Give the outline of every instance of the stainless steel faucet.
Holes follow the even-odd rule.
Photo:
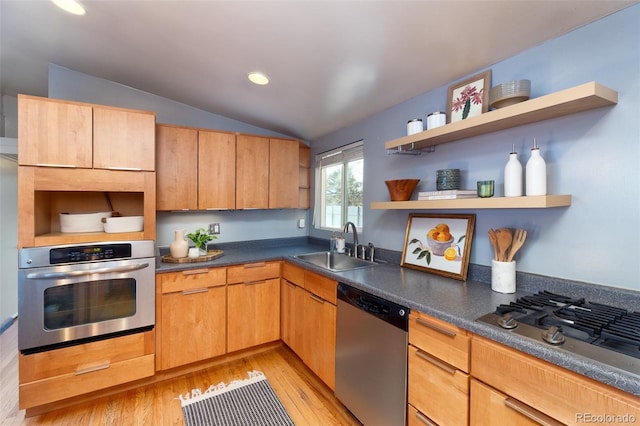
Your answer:
[[[353,246],[352,256],[354,257],[358,257],[357,251],[358,249],[358,238],[357,233],[356,226],[353,222],[349,221],[344,226],[343,232],[348,233],[349,231],[349,226],[351,226],[353,231],[353,242],[354,248]]]

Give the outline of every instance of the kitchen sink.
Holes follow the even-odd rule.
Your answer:
[[[298,259],[330,271],[339,272],[374,266],[378,263],[349,256],[335,252],[324,251],[294,256]]]

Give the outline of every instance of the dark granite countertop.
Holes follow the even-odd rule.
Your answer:
[[[507,304],[519,297],[542,290],[547,290],[571,296],[575,295],[599,303],[615,304],[626,309],[635,310],[640,306],[640,292],[586,284],[568,282],[551,278],[532,275],[524,276],[518,273],[518,288],[515,294],[503,294],[492,291],[489,283],[486,279],[488,267],[477,267],[473,274],[470,264],[470,280],[461,281],[398,266],[399,262],[382,263],[376,266],[337,273],[328,271],[297,259],[295,255],[328,250],[328,245],[297,239],[259,241],[218,245],[214,248],[224,250],[224,256],[209,262],[177,264],[158,262],[156,272],[161,273],[206,267],[219,267],[254,262],[286,259],[291,262],[373,294],[441,319],[472,332],[627,392],[640,396],[640,385],[637,378],[627,372],[612,367],[568,352],[559,347],[549,346],[476,321],[478,317],[494,311],[499,304]]]

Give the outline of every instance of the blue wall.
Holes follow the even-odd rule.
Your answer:
[[[636,5],[491,66],[493,85],[515,79],[531,79],[533,98],[594,80],[619,92],[618,105],[437,146],[435,152],[415,157],[385,154],[384,142],[406,134],[407,119],[422,117],[425,122],[427,113],[445,110],[447,85],[416,97],[311,143],[312,155],[360,139],[365,140],[365,205],[389,199],[384,180],[400,178],[421,178],[418,190],[434,190],[436,169],[456,167],[462,169],[464,187],[473,188],[478,179],[496,179],[497,195],[503,195],[503,170],[513,143],[525,165],[534,136],[548,165],[548,194],[573,194],[571,207],[550,209],[454,211],[449,213],[473,213],[477,215],[470,262],[489,266],[492,254],[487,235],[488,228],[521,227],[529,231],[528,239],[517,258],[517,270],[616,287],[640,290],[640,24],[640,5]],[[396,250],[403,248],[408,211],[374,210],[366,208],[361,242]],[[311,229],[311,236],[327,237],[327,232]],[[472,75],[484,70],[473,70]]]

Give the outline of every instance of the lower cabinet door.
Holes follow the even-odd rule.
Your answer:
[[[469,417],[469,376],[460,370],[409,344],[408,377],[408,402],[430,419],[440,425],[467,425]]]
[[[297,354],[300,356],[303,350],[303,342],[304,336],[303,332],[304,310],[304,297],[305,291],[300,287],[282,278],[281,283],[281,338],[286,345]]]
[[[304,308],[303,347],[300,356],[307,366],[318,375],[323,382],[333,390],[335,390],[335,364],[336,332],[336,306],[314,294],[304,290]]]
[[[228,341],[227,345],[228,353],[280,339],[280,278],[228,285],[227,326]]]
[[[161,369],[167,369],[214,357],[225,353],[226,335],[225,286],[209,287],[162,295],[162,322],[161,326],[162,334],[162,352]]]
[[[474,379],[471,380],[470,425],[495,425],[500,424],[516,426],[537,425],[541,424],[548,425],[561,425],[563,424],[528,406],[514,399],[509,397],[485,384]]]

